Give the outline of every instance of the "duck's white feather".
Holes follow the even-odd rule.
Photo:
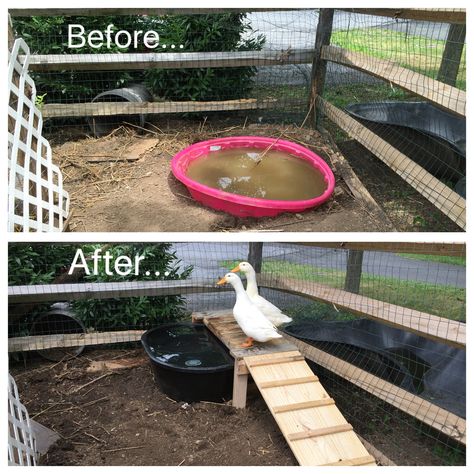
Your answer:
[[[256,274],[252,265],[247,262],[241,262],[239,265],[240,270],[245,273],[247,280],[246,292],[250,299],[259,309],[269,321],[277,327],[285,323],[291,322],[292,318],[283,313],[280,309],[260,295],[259,294],[256,278]]]
[[[259,342],[266,342],[272,339],[283,337],[277,331],[276,327],[268,320],[255,304],[253,304],[244,289],[240,279],[236,274],[231,274],[225,277],[228,277],[228,283],[231,283],[236,293],[236,302],[233,309],[233,315],[244,333],[249,337]]]
[[[271,339],[282,337],[277,331],[276,328],[263,314],[247,297],[247,301],[244,301],[243,298],[238,298],[233,310],[234,317],[244,333],[248,336],[260,342],[265,342]]]
[[[283,313],[280,309],[270,302],[261,296],[262,295],[257,294],[249,298],[258,308],[269,321],[276,326],[278,326],[282,324],[291,322],[292,318]]]

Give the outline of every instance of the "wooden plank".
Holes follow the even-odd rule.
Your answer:
[[[445,243],[423,242],[298,242],[297,245],[327,248],[353,250],[358,250],[395,253],[404,253],[424,255],[435,255],[466,257],[466,243]]]
[[[135,8],[17,8],[9,9],[9,14],[13,17],[48,16],[107,16],[130,15],[157,15],[155,16],[182,14],[190,15],[209,14],[249,12],[263,12],[292,11],[296,8],[145,8],[137,7]],[[297,9],[300,10],[312,10],[310,9]]]
[[[297,378],[291,378],[278,380],[274,380],[260,383],[260,389],[265,389],[285,386],[292,385],[296,385],[316,382],[319,381],[318,377],[314,375],[310,376]],[[252,367],[250,365],[249,369]]]
[[[260,286],[303,296],[334,305],[357,315],[373,319],[393,327],[411,332],[432,340],[456,347],[465,349],[466,343],[466,324],[426,313],[351,293],[311,281],[277,277],[271,277],[261,274],[258,278]]]
[[[341,10],[353,13],[363,14],[393,18],[394,20],[407,19],[422,21],[449,23],[466,23],[466,9],[440,9],[429,8],[431,9],[413,8],[398,9],[390,8],[342,8]]]
[[[125,330],[121,331],[97,332],[82,334],[58,334],[52,335],[30,336],[13,337],[8,339],[8,348],[9,352],[21,352],[25,351],[82,346],[129,342],[139,341],[145,330]],[[201,316],[205,315],[209,317],[214,314],[217,316],[224,314],[232,314],[232,310],[221,310],[208,313],[195,313],[197,317],[196,321],[202,321]],[[242,373],[249,373],[244,363],[245,369]]]
[[[246,404],[247,393],[248,379],[248,372],[244,373],[240,370],[239,363],[240,361],[236,359],[234,365],[233,391],[232,400],[232,406],[239,409],[245,408]]]
[[[37,350],[95,345],[106,344],[129,342],[140,341],[142,334],[146,331],[142,330],[128,330],[122,331],[99,332],[82,334],[59,334],[51,335],[31,336],[13,337],[8,339],[8,352],[25,352],[33,350]]]
[[[287,435],[288,439],[291,441],[295,441],[304,439],[317,437],[329,435],[348,431],[352,431],[353,427],[349,423],[345,424],[329,427],[311,430],[306,430],[299,432],[291,433]]]
[[[285,379],[298,379],[315,376],[308,365],[304,360],[289,364],[277,364],[251,367],[255,361],[276,359],[283,356],[288,357],[299,355],[298,351],[293,350],[285,353],[244,357],[245,363],[249,365],[249,370],[254,380],[278,425],[300,465],[307,466],[315,466],[343,460],[358,458],[370,454],[352,430],[325,435],[324,439],[313,437],[295,440],[291,440],[289,435],[303,430],[319,430],[347,424],[347,420],[343,416],[334,403],[328,404],[331,398],[319,381],[306,384],[289,385],[285,384],[268,390],[264,388],[267,382]],[[276,413],[279,407],[283,407],[295,404],[295,410],[286,410]],[[309,402],[318,402],[315,406],[309,407]],[[308,408],[302,409],[305,404]]]
[[[405,180],[409,184],[458,225],[465,230],[466,226],[466,200],[401,152],[343,111],[334,106],[319,96],[318,104],[329,119],[364,146]]]
[[[318,123],[318,129],[323,137],[327,140],[330,146],[324,148],[324,152],[328,155],[331,162],[337,173],[341,176],[353,195],[365,209],[367,213],[375,218],[381,225],[380,231],[393,231],[397,230],[395,226],[370,193],[356,174],[330,134],[323,127],[320,120]]]
[[[211,332],[222,341],[223,344],[229,349],[232,356],[238,360],[246,356],[278,353],[290,351],[295,349],[294,345],[290,343],[284,338],[274,339],[265,343],[261,343],[255,342],[253,346],[249,348],[241,348],[240,345],[245,341],[246,337],[237,324],[234,318],[231,310],[225,310],[228,312],[217,311],[218,317],[213,317],[213,312],[206,313],[205,317],[201,319]],[[198,316],[193,319],[199,320],[201,316]],[[230,327],[236,329],[229,332]]]
[[[219,111],[251,110],[272,108],[278,106],[278,101],[274,99],[256,100],[258,99],[244,99],[221,101],[195,101],[141,102],[102,102],[86,103],[64,104],[45,104],[42,108],[42,112],[43,118],[78,117],[96,117],[122,115],[145,114],[162,114],[196,112]]]
[[[366,54],[355,52],[342,48],[334,46],[323,46],[321,55],[323,59],[347,66],[364,72],[385,80],[419,96],[422,97],[439,106],[462,117],[466,117],[466,92],[449,85],[403,67],[392,61],[376,58]]]
[[[244,359],[236,359],[237,367],[237,371],[239,375],[249,374],[249,370],[248,370],[247,366],[243,360]]]
[[[373,457],[369,455],[370,456],[364,456],[356,458],[346,460],[342,460],[332,463],[325,464],[324,466],[358,466],[369,465],[367,464],[373,465],[374,458]]]
[[[139,53],[111,53],[89,54],[32,54],[29,58],[29,70],[37,72],[54,71],[69,71],[78,70],[82,71],[131,70],[145,70],[150,68],[169,69],[212,68],[227,68],[261,66],[272,66],[286,64],[307,64],[312,62],[314,49],[291,49],[286,51],[263,50],[257,51],[236,51],[196,52],[181,52],[165,53],[161,52]],[[25,57],[20,57],[21,62]]]
[[[277,363],[281,364],[284,363],[289,363],[297,361],[304,360],[303,356],[299,354],[299,355],[276,358],[275,358],[270,361],[271,360],[262,360],[251,362],[251,366],[253,367],[260,366],[269,365]]]
[[[289,411],[294,411],[318,407],[332,405],[336,402],[331,398],[325,398],[327,399],[305,401],[305,402],[294,403],[273,407],[272,409],[274,414],[283,413]]]
[[[180,295],[184,293],[203,293],[221,291],[231,291],[226,288],[220,289],[208,280],[189,279],[183,280],[141,281],[123,282],[58,284],[13,286],[8,287],[9,304],[29,302],[66,301],[94,298],[115,298],[149,296],[157,296]]]
[[[192,318],[193,322],[203,322],[205,318],[208,320],[212,319],[221,318],[221,321],[226,320],[230,321],[233,318],[235,322],[233,315],[233,308],[227,308],[225,309],[208,311],[194,312],[192,314]]]
[[[357,386],[433,428],[463,444],[466,444],[466,420],[424,399],[382,379],[360,368],[291,336],[285,336],[295,344],[305,357]]]

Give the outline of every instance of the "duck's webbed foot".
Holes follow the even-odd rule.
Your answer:
[[[248,337],[245,342],[240,345],[240,347],[244,348],[248,348],[253,346],[253,338],[249,337]]]

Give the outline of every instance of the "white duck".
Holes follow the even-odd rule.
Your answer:
[[[276,328],[251,301],[245,291],[241,279],[233,273],[228,273],[221,279],[216,284],[221,285],[228,283],[232,285],[236,293],[236,302],[233,309],[234,316],[238,324],[244,333],[248,336],[247,339],[241,346],[247,348],[252,346],[254,340],[261,342],[266,342],[272,339],[283,337],[277,332]]]
[[[235,268],[230,271],[234,273],[241,271],[241,272],[245,273],[247,281],[246,292],[250,299],[259,309],[269,321],[277,327],[285,323],[290,323],[293,319],[283,313],[280,309],[261,296],[260,297],[256,279],[256,272],[250,263],[246,262],[240,262]]]

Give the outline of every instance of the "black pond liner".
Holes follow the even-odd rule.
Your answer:
[[[321,349],[425,399],[464,418],[466,411],[466,351],[432,341],[408,332],[381,324],[371,320],[361,319],[352,321],[338,322],[315,321],[290,324],[283,329],[290,335]]]
[[[386,102],[360,103],[348,105],[345,110],[352,116],[423,167],[432,174],[439,178],[456,182],[466,174],[466,123],[465,119],[442,110],[427,102],[410,102],[390,101]]]
[[[219,402],[230,399],[232,393],[234,360],[219,340],[202,324],[184,323],[174,323],[160,326],[149,330],[142,335],[141,341],[144,348],[151,361],[155,376],[155,381],[165,394],[175,400],[190,402],[199,401],[212,401]]]

